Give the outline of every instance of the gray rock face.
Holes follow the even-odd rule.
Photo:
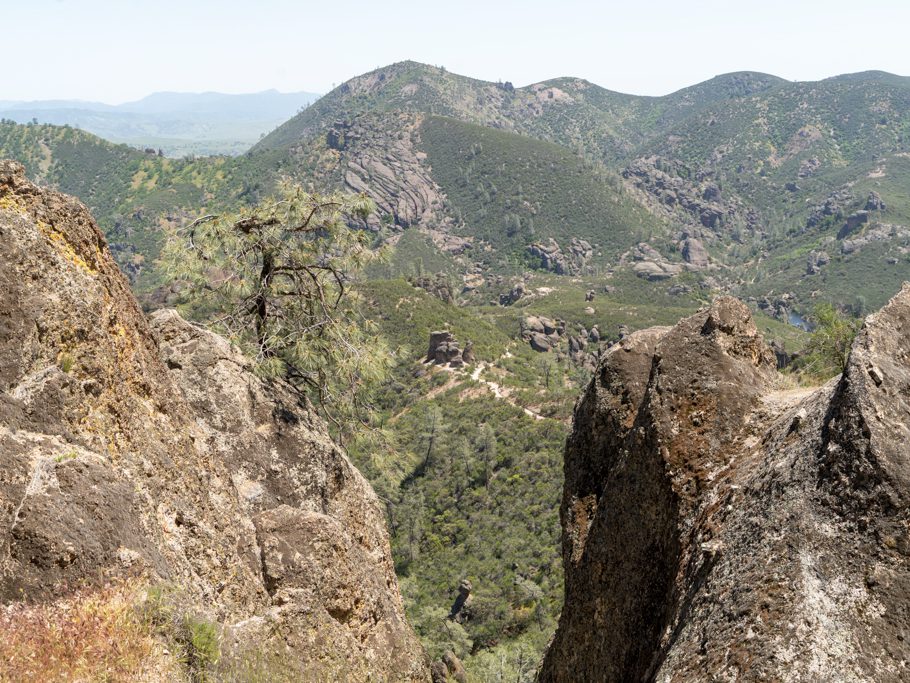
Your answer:
[[[607,352],[578,406],[565,457],[566,482],[562,507],[566,600],[558,629],[540,672],[541,681],[898,681],[909,680],[910,647],[910,377],[910,286],[868,320],[854,344],[845,375],[816,390],[775,390],[774,357],[759,336],[745,306],[727,297],[670,329],[647,330],[630,335]]]
[[[832,218],[839,219],[844,216],[846,208],[850,203],[854,199],[848,188],[841,188],[831,193],[822,204],[816,205],[811,211],[807,219],[806,227],[811,229]]]
[[[811,275],[818,274],[821,270],[822,267],[830,263],[830,255],[825,251],[817,251],[813,250],[808,253],[807,260],[806,274]]]
[[[561,275],[573,274],[583,272],[594,255],[594,247],[585,240],[574,237],[569,241],[566,253],[552,237],[543,242],[535,242],[528,246],[528,253],[533,257],[540,260],[540,268]]]
[[[565,322],[561,320],[552,320],[546,317],[528,316],[520,322],[521,337],[536,351],[543,353],[548,352],[559,344],[560,339],[565,332]]]
[[[647,243],[640,243],[627,254],[623,256],[623,261],[631,260],[633,264],[633,271],[637,276],[645,278],[651,281],[657,281],[669,279],[683,272],[683,268],[681,264],[669,262],[665,257]]]
[[[727,230],[736,223],[742,223],[751,230],[758,228],[758,218],[737,200],[725,197],[712,177],[712,173],[703,174],[677,160],[656,156],[637,158],[622,171],[622,175],[648,198],[654,209],[677,219],[682,215],[689,225],[706,238]]]
[[[441,247],[443,238],[452,234],[452,222],[441,209],[445,199],[444,193],[432,177],[422,152],[418,151],[420,116],[402,113],[396,115],[394,122],[372,114],[362,114],[350,121],[336,122],[327,135],[328,146],[343,152],[339,156],[340,168],[346,188],[352,191],[365,193],[375,201],[379,214],[391,217],[395,226],[402,227],[434,225],[438,227],[431,236]],[[377,217],[373,216],[367,221],[367,227],[377,230],[381,227]],[[455,244],[446,244],[446,248],[463,251],[467,245],[462,241]],[[396,135],[391,135],[389,131],[390,122],[395,128]]]
[[[514,304],[526,295],[527,291],[524,282],[517,282],[508,293],[499,295],[499,304],[502,306],[509,306]]]
[[[869,244],[875,242],[893,242],[910,238],[910,231],[900,225],[888,224],[872,224],[865,229],[861,235],[856,235],[849,239],[844,239],[841,243],[841,253],[848,254],[856,253]]]
[[[845,223],[838,233],[838,239],[842,239],[856,232],[860,227],[868,222],[870,218],[870,212],[865,210],[859,210],[847,216]]]
[[[528,251],[531,256],[540,260],[540,268],[561,275],[569,274],[574,271],[569,260],[562,251],[558,243],[552,238],[548,238],[546,242],[538,243],[534,243],[528,246]]]
[[[147,323],[86,208],[74,200],[29,184],[20,165],[2,161],[0,168],[0,417],[0,508],[10,521],[0,533],[0,600],[52,599],[79,584],[135,572],[180,585],[203,610],[226,626],[225,648],[261,647],[291,652],[289,664],[317,677],[335,675],[340,661],[349,680],[374,680],[376,676],[416,681],[429,679],[423,652],[405,620],[393,567],[382,507],[370,486],[329,438],[324,425],[288,386],[261,381],[227,340],[185,322],[174,311],[160,311]]]
[[[878,192],[871,191],[867,199],[864,209],[867,211],[885,211],[887,207]]]
[[[473,588],[470,580],[465,579],[460,582],[458,589],[458,594],[450,610],[449,619],[460,622],[464,619],[463,611],[469,606],[471,595]]]
[[[411,284],[415,287],[422,289],[445,303],[453,304],[455,299],[452,287],[447,277],[443,274],[437,274],[434,276],[421,276],[411,279]]]
[[[688,238],[683,242],[682,253],[683,257],[688,264],[693,267],[698,269],[705,268],[709,265],[709,258],[708,253],[703,244],[698,240],[694,238]]]
[[[470,362],[474,359],[473,346],[469,341],[470,346],[462,350],[450,331],[435,331],[430,333],[430,341],[426,361],[441,365],[463,366],[466,362]]]

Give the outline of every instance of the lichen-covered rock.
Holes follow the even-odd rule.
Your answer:
[[[910,674],[910,288],[906,288],[883,311],[870,317],[856,340],[845,375],[816,390],[777,390],[773,356],[760,338],[745,306],[727,297],[670,329],[647,330],[629,335],[608,351],[576,409],[574,429],[567,443],[562,513],[566,600],[560,623],[539,675],[541,681],[907,681]]]
[[[30,185],[18,163],[0,162],[0,349],[0,509],[8,521],[0,535],[0,601],[53,599],[81,584],[129,573],[179,585],[200,608],[225,625],[225,648],[290,650],[289,663],[324,681],[342,672],[345,680],[428,680],[429,672],[420,647],[405,620],[393,568],[382,508],[370,486],[328,437],[324,425],[289,387],[257,378],[246,361],[226,340],[184,321],[174,311],[160,311],[147,323],[86,208],[73,199]]]

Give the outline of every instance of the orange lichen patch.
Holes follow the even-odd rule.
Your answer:
[[[40,220],[36,222],[39,229],[44,236],[47,237],[57,253],[69,262],[75,265],[80,269],[90,275],[96,275],[98,271],[90,266],[83,257],[78,254],[63,234],[55,229],[50,225]]]

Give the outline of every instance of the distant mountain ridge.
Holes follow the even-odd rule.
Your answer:
[[[145,255],[141,270],[151,273],[160,216],[173,223],[208,209],[256,202],[285,177],[316,189],[367,192],[380,206],[369,227],[388,237],[416,227],[463,270],[478,266],[503,273],[548,262],[552,268],[574,248],[578,268],[635,267],[637,275],[657,279],[699,270],[699,287],[753,297],[769,310],[810,310],[819,295],[861,308],[882,305],[910,275],[910,208],[905,189],[910,173],[910,79],[878,71],[843,75],[815,82],[793,82],[754,71],[727,73],[662,97],[638,96],[614,92],[577,78],[557,78],[517,88],[507,82],[487,82],[451,73],[442,68],[406,61],[354,77],[283,123],[242,155],[228,161],[204,157],[172,165],[49,130],[0,128],[0,152],[23,161],[35,176],[86,199],[106,227],[118,258]],[[96,173],[101,168],[119,169],[116,175]]]
[[[169,157],[187,154],[237,154],[244,151],[262,136],[317,99],[319,95],[307,92],[281,93],[273,89],[261,92],[246,94],[157,92],[136,101],[115,105],[79,100],[45,100],[29,102],[0,102],[0,117],[22,123],[36,120],[40,123],[78,127],[113,142],[130,144],[135,146],[161,148]]]

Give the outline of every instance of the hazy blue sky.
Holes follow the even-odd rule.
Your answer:
[[[910,76],[910,0],[786,0],[742,1],[628,0],[621,2],[463,0],[459,2],[330,0],[296,2],[285,0],[0,0],[0,27],[5,65],[0,72],[0,99],[82,98],[118,103],[158,90],[248,92],[267,89],[324,91],[352,76],[404,58],[444,66],[450,71],[490,80],[510,80],[518,86],[561,75],[578,75],[611,89],[641,94],[663,94],[734,69],[766,71],[795,81],[875,68]]]

